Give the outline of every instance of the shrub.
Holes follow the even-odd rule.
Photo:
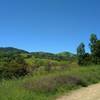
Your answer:
[[[72,87],[69,89],[73,89],[73,85],[74,87],[81,86],[87,86],[87,83],[83,80],[77,76],[72,76],[62,75],[64,76],[60,75],[62,76],[50,77],[48,77],[42,78],[38,80],[26,82],[25,81],[24,86],[25,88],[33,91],[42,92],[46,92],[47,93],[56,91],[61,87],[66,86],[67,88]]]
[[[16,54],[12,55],[6,55],[2,57],[3,62],[2,60],[0,63],[0,77],[3,78],[9,78],[7,79],[11,78],[10,79],[14,77],[17,77],[24,76],[30,72],[26,69],[28,69],[28,65],[26,64],[24,60],[20,55],[14,55]]]

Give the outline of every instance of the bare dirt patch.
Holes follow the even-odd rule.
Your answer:
[[[98,84],[92,85],[85,88],[80,89],[72,92],[71,94],[60,97],[57,99],[55,100],[100,100],[100,83]]]

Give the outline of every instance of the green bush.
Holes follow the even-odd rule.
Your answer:
[[[73,89],[73,86],[75,87],[80,86],[84,86],[82,87],[89,85],[85,82],[87,81],[85,81],[81,78],[77,76],[75,76],[69,75],[71,76],[64,75],[60,75],[62,76],[50,77],[45,77],[38,80],[31,81],[24,83],[24,86],[26,89],[38,92],[43,92],[47,93],[56,91],[61,87],[65,86],[69,87],[72,86],[72,88],[69,89]]]

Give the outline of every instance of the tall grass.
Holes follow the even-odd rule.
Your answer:
[[[55,100],[56,97],[66,92],[68,92],[75,89],[92,84],[96,83],[100,81],[100,68],[99,64],[98,66],[93,65],[95,66],[91,66],[75,67],[62,70],[54,71],[47,73],[48,72],[35,73],[31,76],[27,76],[23,78],[11,80],[2,80],[0,83],[0,100]]]

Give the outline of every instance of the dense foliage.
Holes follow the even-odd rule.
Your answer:
[[[5,54],[0,55],[0,77],[5,78],[10,78],[14,77],[23,76],[27,74],[28,73],[27,66],[26,62],[24,60],[21,56],[17,54],[9,53],[8,54],[4,53]]]
[[[35,71],[44,70],[49,72],[50,71],[53,69],[59,68],[61,66],[62,68],[67,67],[68,62],[73,62],[76,58],[74,54],[66,52],[58,54],[49,53],[43,52],[36,52],[30,53],[26,51],[10,47],[6,47],[8,48],[0,48],[0,77],[3,78],[12,78],[16,77],[25,76],[25,75],[33,73]]]
[[[95,34],[91,34],[90,39],[90,43],[89,43],[91,54],[85,52],[85,47],[84,43],[82,43],[78,46],[77,50],[78,62],[79,65],[83,65],[96,64],[100,64],[100,40],[98,40],[96,35]]]
[[[55,71],[48,73],[33,73],[33,76],[27,76],[22,79],[10,80],[4,80],[1,82],[0,83],[0,100],[56,100],[61,94],[61,96],[65,94],[65,93],[69,93],[69,91],[74,90],[78,88],[87,86],[95,83],[100,82],[100,66],[95,66],[97,65],[92,66],[82,67],[76,67],[72,65],[71,64],[72,68],[68,69],[68,68],[63,70]]]

